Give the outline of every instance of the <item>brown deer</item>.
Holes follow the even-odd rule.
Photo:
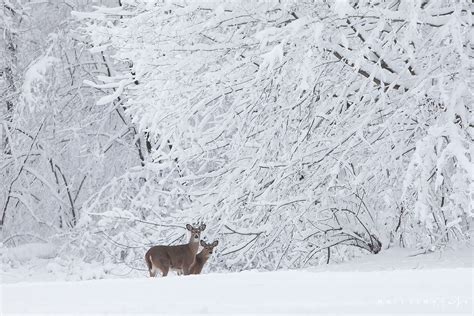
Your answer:
[[[203,248],[200,253],[197,254],[195,260],[194,264],[191,266],[190,271],[191,274],[200,274],[202,270],[205,263],[206,263],[210,256],[213,252],[214,246],[215,248],[218,244],[218,240],[215,241],[211,244],[207,244],[205,241],[201,240],[201,245]]]
[[[205,230],[206,226],[204,223],[198,226],[187,224],[186,229],[192,233],[188,244],[169,246],[160,245],[150,248],[145,255],[145,260],[149,271],[150,277],[155,277],[159,269],[163,277],[167,276],[170,269],[182,271],[184,275],[190,275],[190,268],[194,262],[199,246],[200,236],[201,232]]]

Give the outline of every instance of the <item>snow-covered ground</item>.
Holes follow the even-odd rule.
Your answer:
[[[447,313],[469,313],[472,309],[472,270],[468,268],[454,269],[410,270],[361,272],[315,272],[289,271],[262,273],[258,272],[249,272],[181,277],[172,277],[161,279],[123,279],[70,282],[20,283],[2,286],[3,312],[7,313],[151,313],[199,314],[210,313],[338,313],[401,312],[424,313],[442,312]]]
[[[302,271],[289,271],[267,272],[250,271],[238,273],[212,273],[194,276],[149,279],[144,276],[139,278],[97,280],[66,282],[30,282],[2,283],[2,313],[8,314],[37,312],[46,314],[57,313],[118,313],[125,314],[136,313],[201,314],[214,313],[231,314],[278,313],[290,314],[339,313],[362,314],[413,313],[472,314],[472,288],[473,282],[472,251],[468,248],[414,256],[407,250],[390,250],[375,256],[365,256],[352,262]]]

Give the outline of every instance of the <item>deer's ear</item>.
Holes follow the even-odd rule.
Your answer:
[[[217,240],[213,242],[212,245],[214,247],[216,247],[218,244],[218,240]]]
[[[191,231],[192,230],[192,226],[189,224],[187,224],[186,227],[187,230]]]
[[[205,230],[206,226],[206,224],[201,224],[200,230],[203,231]]]
[[[203,248],[204,246],[205,248],[206,244],[203,239],[202,241],[201,239],[200,243]]]

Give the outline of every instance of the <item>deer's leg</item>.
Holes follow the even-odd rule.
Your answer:
[[[190,270],[189,266],[183,266],[183,270],[182,271],[184,275],[188,275],[190,274]]]
[[[166,277],[168,274],[169,270],[169,266],[165,266],[161,269],[162,273],[162,277]]]
[[[161,271],[163,277],[167,276],[170,268],[171,263],[168,259],[162,258],[158,261],[158,267]]]
[[[166,276],[168,274],[169,268],[169,262],[166,260],[162,260],[160,257],[159,259],[151,260],[151,269],[149,270],[150,274],[150,277],[156,277],[156,276],[159,270],[160,271],[162,276]]]

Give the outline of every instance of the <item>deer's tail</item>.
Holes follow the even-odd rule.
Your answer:
[[[150,255],[147,253],[146,252],[145,259],[148,269],[149,272],[150,270],[151,272],[152,268],[151,255]]]

